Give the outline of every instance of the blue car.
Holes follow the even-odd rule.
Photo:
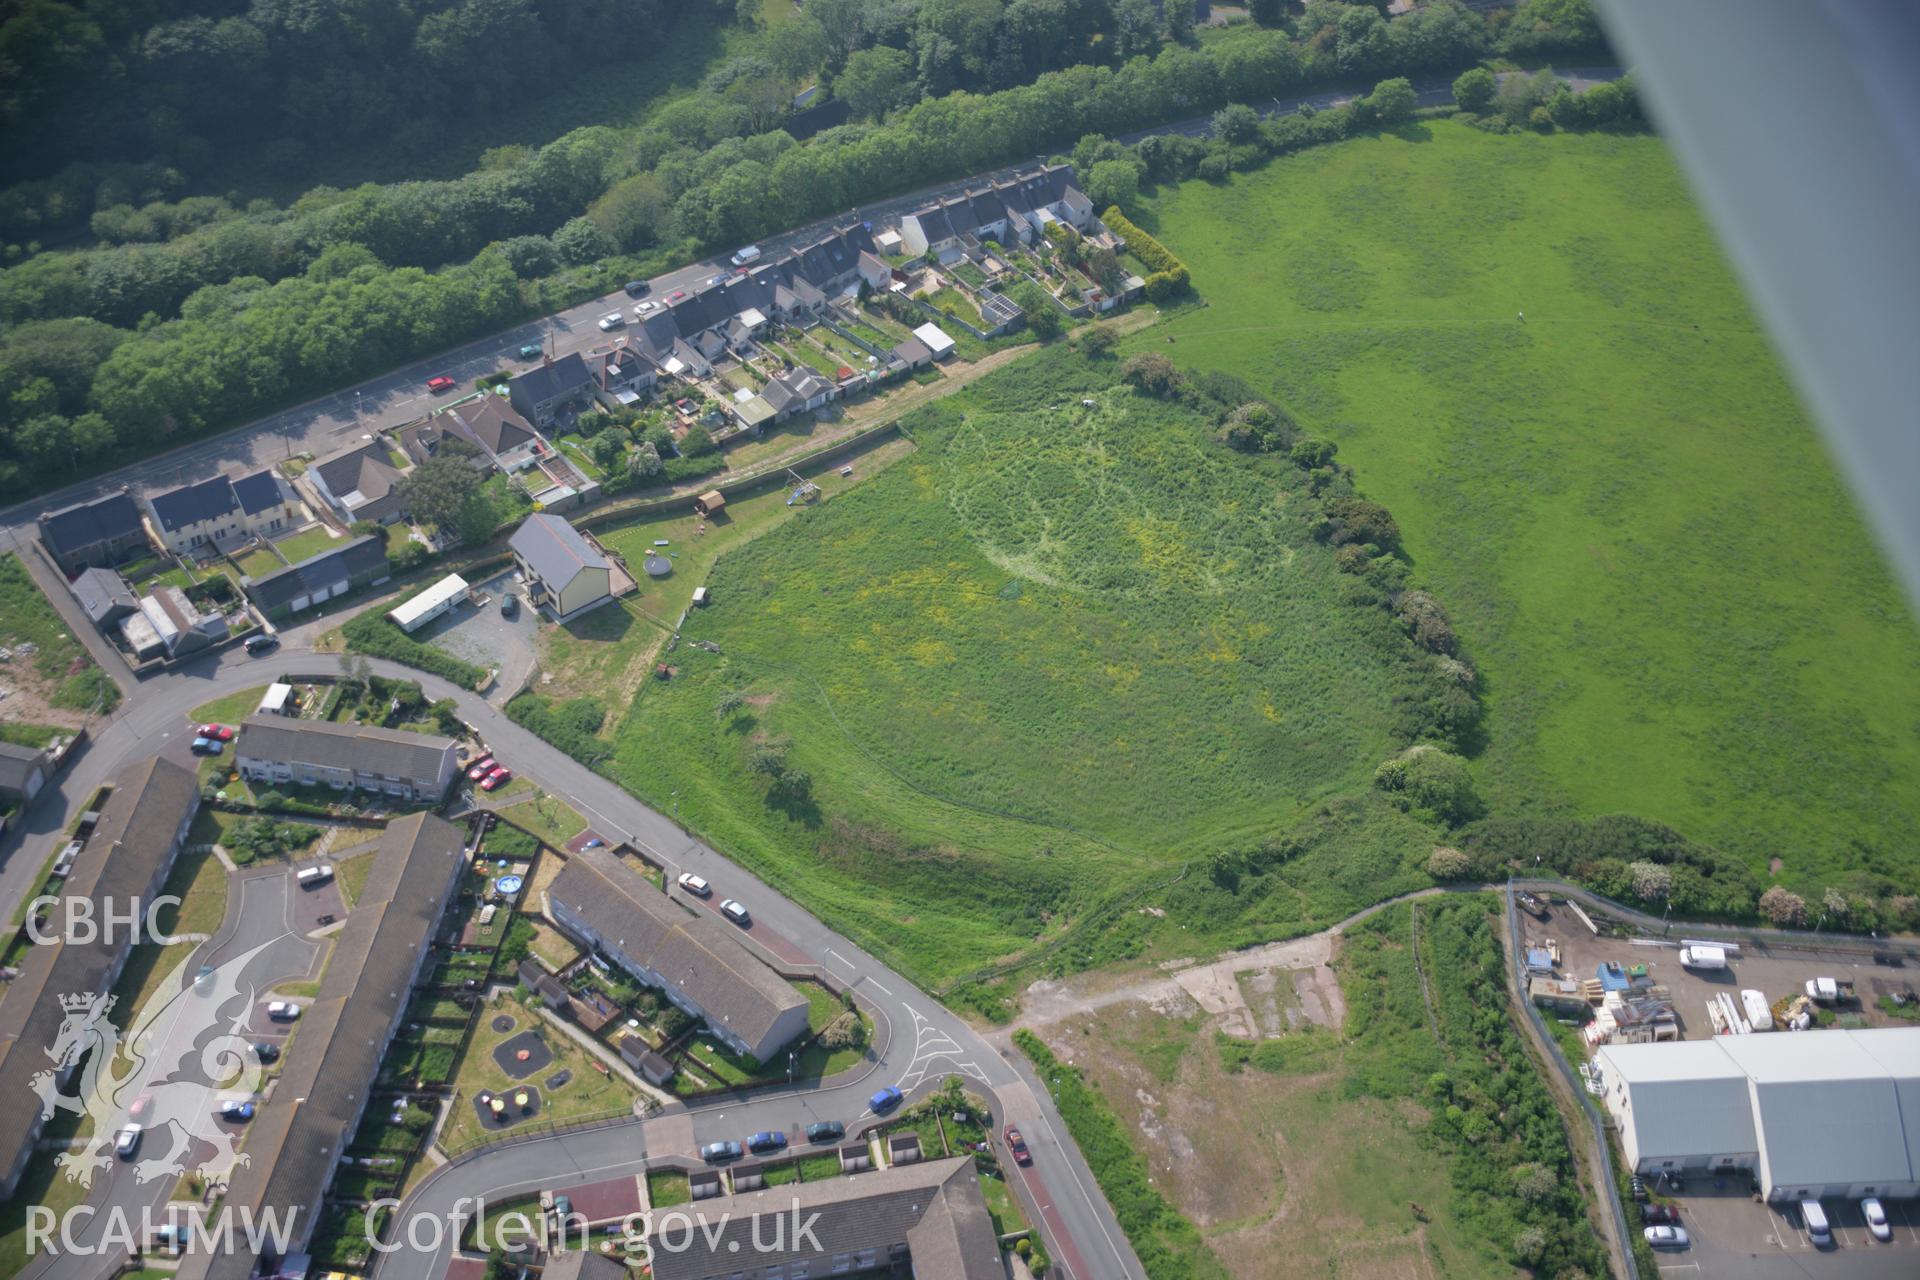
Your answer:
[[[747,1148],[756,1153],[784,1150],[789,1142],[785,1132],[763,1131],[750,1135],[747,1140]]]
[[[900,1090],[889,1085],[870,1097],[870,1107],[876,1113],[883,1113],[900,1104],[902,1097]]]
[[[251,1120],[255,1113],[255,1106],[251,1101],[227,1101],[221,1105],[219,1112],[221,1118],[231,1122],[246,1122]]]
[[[217,755],[221,753],[222,745],[218,740],[202,736],[197,736],[192,740],[191,749],[196,754]]]

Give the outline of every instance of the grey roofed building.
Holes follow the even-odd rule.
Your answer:
[[[809,1275],[863,1273],[909,1261],[911,1275],[936,1280],[1004,1280],[1005,1270],[998,1238],[981,1192],[971,1156],[916,1163],[863,1174],[781,1186],[701,1202],[697,1209],[659,1211],[653,1220],[656,1238],[675,1245],[690,1235],[683,1250],[657,1245],[653,1252],[654,1280],[756,1280],[793,1276],[801,1263]],[[775,1232],[774,1220],[783,1219],[787,1230]],[[798,1231],[795,1222],[809,1223],[810,1231]]]
[[[486,455],[498,462],[505,456],[524,449],[538,438],[532,426],[514,410],[507,398],[490,394],[448,408],[441,417],[452,420],[447,425]]]
[[[342,542],[295,564],[250,581],[245,587],[254,604],[271,617],[281,617],[346,593],[354,587],[384,581],[391,574],[383,542],[370,534]]]
[[[263,470],[231,481],[232,493],[241,511],[250,516],[269,511],[288,502],[289,496],[283,483],[271,470]]]
[[[590,396],[593,383],[584,359],[576,352],[556,360],[549,360],[512,378],[508,383],[509,398],[514,408],[534,426],[543,428],[551,425],[560,409],[570,402]]]
[[[384,1053],[400,1021],[464,859],[462,829],[430,814],[418,814],[395,820],[384,831],[366,881],[334,942],[315,998],[303,1008],[275,1088],[249,1130],[243,1152],[249,1161],[233,1171],[223,1205],[260,1223],[269,1211],[289,1225],[290,1249],[303,1248],[311,1239],[325,1192],[361,1120]],[[243,1252],[190,1255],[178,1274],[185,1280],[245,1280],[254,1273],[256,1258]]]
[[[91,567],[84,570],[68,584],[77,603],[95,625],[103,629],[139,609],[138,601],[125,579],[115,569]]]
[[[530,601],[564,620],[612,599],[612,562],[562,517],[540,511],[528,517],[510,539],[509,546],[528,584]]]
[[[659,987],[691,1015],[704,1018],[718,1038],[761,1062],[807,1030],[808,1002],[797,990],[749,951],[733,928],[709,914],[688,912],[606,848],[583,850],[572,855],[547,890],[550,913],[574,936],[599,949],[646,982]]]
[[[162,535],[177,531],[192,525],[218,520],[238,510],[239,506],[231,481],[223,474],[150,497],[148,501]]]
[[[51,775],[52,764],[44,744],[37,749],[0,740],[0,801],[15,801],[23,804],[33,799]]]
[[[97,920],[109,905],[122,916],[130,902],[148,902],[164,883],[199,804],[199,783],[192,769],[155,756],[129,766],[118,775],[95,828],[76,859],[44,931],[57,940],[25,948],[19,962],[20,971],[0,1000],[0,1095],[15,1100],[0,1109],[0,1160],[6,1163],[0,1196],[12,1197],[42,1126],[41,1107],[20,1101],[34,1096],[33,1076],[52,1065],[48,1052],[55,1047],[66,1012],[61,999],[68,996],[104,997],[118,977],[132,943],[132,931],[122,928],[88,943],[66,942],[68,918],[77,922],[83,899]],[[110,1134],[96,1133],[96,1140],[108,1141]]]
[[[553,1255],[542,1269],[541,1280],[625,1280],[631,1274],[623,1264],[594,1250],[574,1249]]]
[[[89,565],[116,565],[147,546],[147,535],[138,505],[125,490],[40,515],[37,522],[43,544],[62,568],[71,573]]]
[[[437,800],[451,783],[455,766],[455,741],[449,738],[370,726],[255,714],[244,720],[234,746],[235,768],[250,781],[277,784],[325,785],[340,789],[356,786],[410,799]]]
[[[317,461],[308,472],[326,499],[348,521],[369,520],[385,523],[400,515],[399,485],[402,473],[393,463],[384,442],[376,439]]]
[[[914,337],[910,337],[892,349],[891,355],[909,368],[916,369],[925,367],[932,362],[932,353],[925,343]]]

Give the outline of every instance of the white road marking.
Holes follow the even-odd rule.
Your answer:
[[[984,1071],[971,1058],[963,1059],[959,1055],[965,1051],[951,1036],[933,1024],[910,1005],[905,1005],[915,1024],[915,1048],[913,1056],[897,1085],[903,1094],[917,1088],[932,1071],[934,1064],[944,1059],[951,1064],[948,1072],[970,1076],[984,1084],[990,1084]]]
[[[852,962],[832,948],[828,948],[827,953],[832,956],[846,966],[849,971],[855,971]]]
[[[893,995],[892,991],[876,979],[869,976],[866,980],[868,983],[889,996]]]

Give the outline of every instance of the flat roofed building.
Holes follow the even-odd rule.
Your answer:
[[[13,1100],[0,1109],[0,1158],[6,1170],[0,1181],[0,1197],[12,1198],[44,1122],[41,1107],[35,1103],[33,1077],[51,1066],[62,1072],[74,1065],[51,1060],[67,1011],[63,1002],[70,997],[104,998],[120,974],[133,943],[132,929],[68,931],[67,920],[101,920],[109,908],[123,920],[131,904],[147,904],[164,884],[199,806],[199,785],[193,770],[155,756],[127,767],[117,777],[94,830],[75,859],[60,898],[42,932],[54,941],[26,947],[19,961],[20,974],[6,986],[0,1004],[0,1095]],[[69,936],[92,938],[87,942],[65,941]],[[110,1134],[95,1134],[97,1141],[111,1141]]]
[[[290,784],[367,789],[408,800],[439,800],[453,779],[456,765],[454,739],[363,725],[255,714],[244,721],[234,745],[235,766],[246,780],[271,786]]]
[[[425,623],[446,613],[459,600],[466,596],[468,589],[467,580],[456,574],[450,574],[422,592],[388,613],[388,618],[409,634]]]
[[[1920,1195],[1920,1029],[1893,1028],[1724,1036],[1705,1041],[1601,1047],[1596,1053],[1606,1105],[1620,1127],[1623,1148],[1635,1172],[1752,1170],[1768,1200],[1877,1195],[1899,1197]]]
[[[275,1087],[250,1128],[242,1152],[247,1161],[233,1170],[222,1208],[259,1223],[270,1213],[287,1228],[290,1253],[307,1247],[321,1213],[323,1197],[362,1118],[382,1058],[407,1007],[410,991],[431,951],[429,945],[464,861],[462,829],[431,814],[414,814],[387,825],[365,882],[335,940],[315,998],[304,1006]],[[249,1280],[260,1261],[245,1249],[246,1233],[236,1231],[237,1251],[190,1254],[178,1273],[182,1280]]]
[[[575,852],[547,890],[548,910],[571,935],[604,954],[647,983],[659,987],[688,1014],[705,1020],[715,1036],[736,1050],[762,1062],[808,1030],[808,1001],[790,984],[750,952],[732,927],[711,915],[689,913],[611,851],[599,848]]]

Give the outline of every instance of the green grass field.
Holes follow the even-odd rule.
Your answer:
[[[1488,135],[1445,120],[1294,156],[1228,182],[1162,189],[1144,213],[1148,227],[1187,262],[1206,305],[1137,340],[1191,368],[1231,371],[1280,399],[1310,429],[1337,441],[1361,488],[1395,511],[1419,579],[1445,601],[1483,676],[1488,744],[1476,765],[1482,793],[1497,812],[1637,813],[1734,852],[1763,873],[1777,856],[1784,883],[1816,891],[1843,869],[1865,868],[1915,883],[1912,831],[1920,815],[1920,653],[1912,620],[1663,143],[1651,137]]]
[[[1298,470],[1254,463],[1209,442],[1207,420],[1105,385],[1116,373],[1061,349],[1037,354],[908,419],[917,451],[885,473],[722,558],[711,572],[715,603],[688,618],[672,682],[649,682],[616,728],[615,777],[656,804],[678,791],[680,818],[922,979],[945,980],[1049,940],[1088,907],[1178,875],[1187,862],[1297,823],[1316,802],[1364,787],[1374,765],[1397,745],[1389,728],[1398,675],[1382,648],[1399,642],[1381,613],[1345,608],[1329,550],[1312,539],[1294,496]],[[753,760],[771,750],[811,776],[810,796],[769,794]],[[1366,862],[1361,899],[1426,854],[1418,839],[1387,843],[1386,863]],[[1266,907],[1294,928],[1322,917],[1300,888]],[[1087,386],[1100,386],[1093,410],[1080,406]]]
[[[23,642],[35,646],[31,655],[14,652],[0,671],[11,682],[33,690],[54,707],[85,713],[97,703],[100,713],[110,712],[119,703],[120,689],[105,675],[70,631],[16,555],[0,556],[0,647],[16,651]],[[9,707],[9,716],[19,713]]]

